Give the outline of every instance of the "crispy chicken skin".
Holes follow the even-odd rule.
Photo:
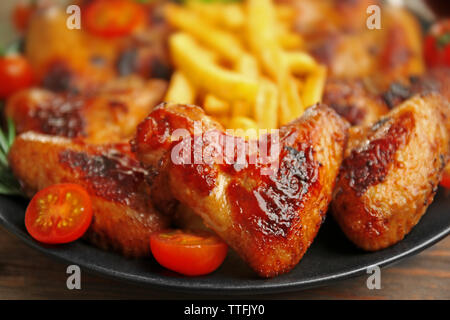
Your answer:
[[[280,129],[280,153],[273,158],[280,165],[273,171],[265,171],[273,162],[250,164],[249,159],[253,153],[249,152],[246,164],[238,164],[233,161],[219,161],[217,157],[204,164],[175,163],[171,157],[180,143],[173,135],[175,128],[185,128],[189,133],[183,141],[191,142],[198,135],[193,135],[193,120],[199,120],[205,124],[204,128],[216,130],[219,135],[218,149],[224,150],[225,140],[230,138],[250,148],[249,141],[227,135],[204,114],[199,107],[165,104],[155,109],[144,122],[139,125],[133,145],[141,162],[156,173],[157,186],[165,190],[167,198],[173,197],[193,210],[202,217],[205,223],[228,243],[260,276],[271,277],[290,271],[299,261],[313,241],[325,216],[335,181],[343,155],[348,124],[333,111],[326,106],[315,106],[308,109],[303,117],[285,126]],[[202,151],[203,157],[211,145],[204,141]],[[273,135],[268,135],[266,140],[273,144]]]
[[[27,132],[17,137],[9,154],[9,162],[15,176],[19,179],[27,193],[31,196],[37,191],[57,183],[76,183],[86,188],[91,196],[94,214],[93,221],[86,235],[87,239],[101,248],[115,250],[129,257],[141,257],[150,255],[148,240],[151,233],[168,227],[168,219],[156,211],[148,199],[148,186],[145,182],[145,172],[130,151],[128,144],[121,144],[94,146],[64,138],[45,135],[32,132]]]
[[[440,67],[428,70],[425,74],[418,76],[412,76],[406,79],[402,79],[392,82],[387,90],[380,89],[368,79],[355,79],[349,80],[333,78],[328,78],[324,91],[323,102],[332,108],[354,126],[367,126],[373,124],[392,109],[413,96],[417,94],[439,93],[444,97],[450,101],[450,68]]]
[[[82,138],[91,143],[109,143],[129,139],[133,136],[137,125],[163,98],[166,88],[166,81],[156,80],[144,81],[134,77],[116,80],[93,94],[80,94],[54,93],[48,90],[35,88],[22,91],[17,93],[10,98],[5,109],[5,114],[13,119],[18,132],[33,131],[71,138]]]
[[[331,78],[327,80],[324,92],[323,103],[329,106],[348,121],[354,126],[359,125],[367,125],[375,123],[378,119],[389,111],[389,110],[384,100],[381,95],[370,92],[365,83],[361,80],[347,80]]]
[[[449,139],[448,135],[450,107],[447,100],[438,94],[428,94],[414,97],[400,105],[371,127],[361,128],[351,134],[339,177],[333,196],[332,209],[335,218],[348,238],[359,247],[370,251],[382,249],[392,245],[403,239],[418,222],[432,201],[437,190],[443,169],[449,158]]]
[[[408,99],[417,94],[425,94],[434,92],[439,93],[448,100],[450,101],[450,68],[443,67],[429,69],[423,76],[412,76],[405,81],[396,81],[391,83],[388,89],[382,93],[383,98],[389,108],[393,108],[397,106]]]

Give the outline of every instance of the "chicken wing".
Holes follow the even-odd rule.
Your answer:
[[[297,30],[306,40],[307,49],[322,63],[327,64],[330,75],[342,79],[352,79],[369,77],[381,88],[386,89],[392,81],[406,78],[412,75],[421,75],[425,69],[422,54],[422,41],[421,30],[416,18],[405,9],[390,6],[375,0],[357,0],[347,1],[333,0],[315,1],[311,0],[301,1],[285,0],[298,8],[297,20]],[[370,17],[367,11],[373,4],[382,8],[381,15],[381,27],[377,29],[369,29],[367,23]]]
[[[353,125],[367,125],[372,124],[379,120],[382,116],[386,114],[389,110],[383,98],[380,94],[374,93],[370,91],[362,80],[346,80],[331,78],[327,80],[324,92],[323,103],[329,106]]]
[[[134,77],[116,80],[93,94],[78,94],[56,93],[43,89],[28,89],[17,93],[9,99],[5,109],[5,114],[13,119],[18,132],[33,131],[71,138],[83,138],[90,143],[111,143],[131,138],[137,125],[162,99],[166,89],[166,82],[159,80],[151,80],[146,82]]]
[[[348,124],[332,110],[324,106],[314,106],[307,110],[303,117],[281,128],[279,132],[279,152],[273,159],[279,166],[272,172],[269,168],[274,162],[252,164],[251,159],[261,155],[258,148],[255,153],[249,152],[245,162],[240,164],[234,156],[225,161],[218,155],[206,162],[176,162],[172,156],[177,154],[181,141],[174,137],[176,128],[184,128],[188,134],[182,142],[194,143],[199,136],[195,132],[196,120],[204,125],[203,133],[207,130],[218,133],[219,138],[216,144],[202,143],[203,158],[213,145],[223,157],[228,139],[250,151],[252,141],[227,135],[199,107],[167,104],[156,108],[143,123],[139,124],[133,147],[142,163],[156,173],[156,187],[164,190],[167,199],[172,197],[189,207],[202,217],[206,225],[220,236],[262,277],[272,277],[289,271],[297,264],[313,241],[325,216],[343,154]],[[259,144],[266,140],[273,147],[275,132],[260,138]],[[193,151],[194,158],[197,153]]]
[[[444,168],[449,158],[449,138],[448,133],[450,108],[447,100],[438,94],[430,94],[414,97],[400,105],[371,127],[360,129],[350,137],[349,144],[333,196],[332,209],[335,218],[348,238],[358,246],[366,250],[379,250],[392,245],[403,239],[418,222],[434,198]]]
[[[444,97],[450,101],[450,68],[439,67],[439,68],[431,69],[421,76],[412,76],[406,79],[392,82],[387,90],[378,87],[368,79],[356,79],[348,80],[333,78],[328,79],[324,91],[323,102],[332,108],[354,126],[367,126],[373,124],[392,109],[413,96],[417,94],[439,93]]]
[[[148,200],[148,186],[145,182],[145,172],[130,151],[129,144],[118,144],[94,146],[64,138],[45,135],[32,132],[27,132],[17,137],[9,153],[9,162],[14,174],[20,181],[26,191],[29,195],[48,186],[59,183],[76,183],[86,188],[91,196],[94,214],[92,223],[86,235],[87,239],[103,249],[112,249],[130,257],[139,257],[151,255],[148,242],[150,234],[168,226],[168,219],[156,211]]]

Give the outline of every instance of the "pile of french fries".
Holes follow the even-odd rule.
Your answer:
[[[292,31],[295,17],[293,8],[276,4],[271,0],[247,0],[237,3],[207,3],[196,0],[187,0],[183,6],[172,4],[168,5],[165,12],[168,23],[176,30],[169,39],[171,57],[176,69],[172,77],[165,101],[187,104],[195,104],[203,107],[207,114],[214,116],[228,129],[275,129],[301,116],[307,107],[321,101],[326,78],[326,67],[319,64],[303,50],[303,40],[300,35]]]

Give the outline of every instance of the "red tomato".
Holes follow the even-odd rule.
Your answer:
[[[33,74],[31,66],[28,62],[23,56],[19,55],[7,55],[9,56],[0,57],[0,99],[5,99],[13,93],[21,89],[27,88],[33,84]]]
[[[26,4],[23,2],[19,2],[15,7],[13,13],[13,20],[14,24],[18,31],[22,32],[26,31],[27,28],[29,23],[30,18],[35,9],[35,5],[30,4]]]
[[[84,16],[86,27],[93,34],[104,37],[111,37],[124,36],[129,34],[139,26],[143,24],[145,20],[145,11],[142,6],[134,1],[126,0],[94,0],[86,6]]]
[[[444,187],[450,189],[450,165],[447,165],[446,169],[445,170],[440,184]]]
[[[194,233],[177,230],[175,231],[158,232],[151,235],[150,242],[151,250],[155,258],[160,264],[166,268],[184,275],[193,276],[204,275],[212,272],[220,266],[226,257],[228,247],[221,239],[216,236],[206,232]]]
[[[444,66],[450,66],[450,21],[448,18],[447,20],[443,20],[436,24],[431,28],[430,34],[426,36],[424,44],[424,54],[426,62],[429,67]]]
[[[54,244],[67,243],[78,239],[85,233],[89,226],[93,216],[91,199],[86,190],[79,185],[66,183],[53,185],[38,192],[32,199],[28,206],[25,216],[25,226],[31,236],[35,239],[43,243]]]

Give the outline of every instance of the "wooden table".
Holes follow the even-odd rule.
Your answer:
[[[66,285],[66,265],[51,259],[37,251],[28,247],[5,230],[0,227],[0,299],[149,299],[163,299],[224,298],[217,296],[199,296],[182,294],[153,290],[104,278],[82,272],[81,290],[67,290]],[[450,299],[450,236],[416,256],[407,259],[389,268],[382,269],[381,276],[382,289],[378,290],[368,290],[366,284],[367,276],[341,281],[333,285],[293,293],[247,297],[235,297],[240,298],[267,299],[271,298],[286,299]]]

